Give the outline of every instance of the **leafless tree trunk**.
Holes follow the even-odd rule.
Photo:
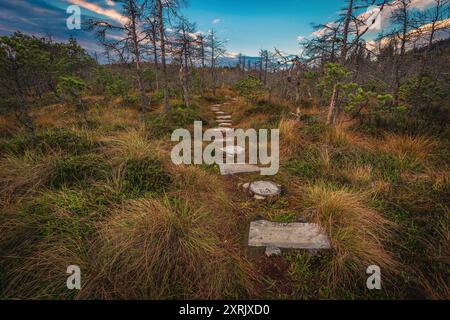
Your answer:
[[[129,0],[128,3],[129,7],[130,19],[130,28],[132,39],[133,52],[135,59],[135,64],[136,72],[138,83],[139,90],[141,97],[141,110],[146,113],[148,106],[148,99],[146,95],[144,84],[143,76],[141,68],[141,54],[139,44],[140,40],[138,38],[137,23],[138,15],[137,11],[136,4],[133,0]]]
[[[163,76],[163,83],[164,105],[164,111],[169,113],[170,109],[168,93],[168,80],[166,60],[166,48],[165,37],[164,24],[163,7],[162,0],[156,0],[157,6],[157,15],[159,28],[161,59],[162,70]]]
[[[91,29],[95,29],[100,41],[107,51],[113,51],[118,55],[123,63],[127,63],[126,53],[130,53],[133,59],[135,74],[137,79],[139,92],[141,97],[141,109],[143,112],[147,111],[149,100],[146,94],[141,64],[142,44],[146,37],[142,35],[142,18],[144,3],[137,0],[122,0],[124,14],[126,18],[122,21],[120,25],[113,25],[108,21],[89,20],[89,25]],[[119,31],[124,34],[123,38],[118,40],[111,40],[107,39],[107,32],[112,31]]]
[[[349,4],[348,6],[344,24],[343,37],[342,41],[342,45],[339,62],[343,66],[345,65],[347,53],[348,38],[349,32],[349,26],[352,18],[353,8],[353,0],[349,0]],[[336,112],[339,95],[337,86],[334,86],[333,91],[332,97],[329,105],[327,119],[327,125],[332,126],[335,122]]]

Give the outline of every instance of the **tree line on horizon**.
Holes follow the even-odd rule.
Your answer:
[[[334,22],[316,25],[315,37],[301,41],[302,54],[288,55],[275,48],[271,51],[262,49],[258,58],[252,61],[240,53],[236,66],[226,68],[218,62],[226,53],[226,41],[219,39],[215,30],[204,33],[198,31],[195,24],[182,15],[181,11],[186,2],[175,0],[120,0],[124,19],[114,22],[107,20],[89,20],[86,27],[96,35],[103,49],[107,64],[99,65],[72,37],[66,44],[56,43],[50,38],[39,38],[18,33],[0,38],[1,94],[0,109],[13,113],[18,121],[32,133],[34,128],[29,109],[40,104],[50,94],[73,106],[85,117],[87,105],[82,98],[87,93],[121,97],[136,103],[144,114],[150,110],[154,101],[162,99],[164,113],[171,112],[170,98],[179,94],[185,107],[190,108],[192,94],[204,95],[209,89],[214,96],[220,83],[232,86],[255,103],[260,99],[302,108],[316,107],[324,111],[327,125],[334,126],[345,114],[369,130],[386,129],[416,132],[430,130],[443,131],[448,120],[449,67],[447,61],[449,53],[449,41],[440,41],[438,34],[449,30],[450,24],[444,24],[450,13],[448,0],[435,0],[427,10],[415,10],[411,0],[382,1],[370,0],[347,0],[341,16]],[[369,44],[365,37],[376,20],[362,22],[360,12],[377,4],[381,14],[390,8],[389,30],[381,31],[375,44]],[[136,95],[130,96],[129,91],[136,91]]]

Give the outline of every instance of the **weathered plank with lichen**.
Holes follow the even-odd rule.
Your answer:
[[[324,249],[330,249],[330,242],[326,234],[323,233],[317,224],[309,223],[276,223],[263,220],[252,222],[250,226],[248,245],[254,247],[271,247],[293,249],[307,249],[311,250]]]
[[[226,147],[219,149],[223,152],[230,156],[239,155],[244,153],[245,151],[245,149],[239,146],[226,146]]]
[[[244,164],[219,164],[219,167],[221,175],[224,176],[239,174],[246,173],[251,173],[260,172],[260,168],[254,165]]]

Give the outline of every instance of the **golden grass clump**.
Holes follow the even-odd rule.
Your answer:
[[[52,104],[39,109],[33,110],[32,116],[33,116],[35,126],[38,128],[66,128],[75,126],[77,123],[77,117],[75,114],[73,109],[64,104]]]
[[[326,132],[326,136],[325,136],[327,143],[328,143],[336,147],[345,147],[350,146],[354,147],[357,146],[365,148],[368,147],[368,142],[354,132],[353,133],[349,127],[348,129],[348,124],[337,124],[334,128],[329,128]]]
[[[360,193],[352,193],[346,190],[335,190],[323,184],[309,186],[306,191],[306,202],[312,215],[312,219],[324,229],[330,238],[333,251],[333,256],[325,273],[331,287],[338,288],[352,287],[356,278],[364,277],[366,268],[372,265],[377,265],[381,267],[386,277],[390,274],[394,273],[397,263],[389,251],[385,249],[384,244],[392,240],[393,224],[386,219],[378,212],[367,205],[366,197]]]
[[[270,115],[264,114],[256,114],[251,116],[244,118],[239,122],[238,127],[239,128],[246,129],[250,129],[255,128],[253,129],[263,128],[267,128],[267,122],[269,121]],[[239,116],[235,118],[239,119]]]
[[[99,138],[100,142],[104,144],[103,152],[107,158],[114,162],[125,162],[131,159],[141,159],[154,154],[158,149],[148,139],[147,133],[144,126],[139,127],[123,131],[111,136],[106,136]]]
[[[19,156],[7,154],[0,158],[0,203],[6,203],[11,198],[18,198],[26,195],[47,182],[51,174],[52,166],[50,157],[44,158],[31,153],[26,153],[25,155]]]
[[[119,128],[128,128],[139,127],[143,123],[139,119],[139,111],[131,108],[102,107],[92,109],[89,116],[96,122],[102,125],[107,125],[110,129]]]
[[[224,187],[223,183],[218,176],[213,173],[205,171],[199,167],[193,166],[178,166],[172,165],[171,171],[175,185],[171,193],[194,205],[201,200],[202,204],[219,211],[226,210],[230,211],[232,205],[227,192]]]
[[[364,165],[362,166],[350,167],[343,170],[343,175],[352,185],[357,186],[365,186],[371,183],[372,182],[373,174],[373,167],[370,165]]]
[[[400,158],[411,157],[422,163],[426,161],[428,157],[437,147],[437,143],[430,138],[423,136],[411,136],[405,135],[387,134],[382,142],[380,142],[379,148],[380,150],[394,155]]]
[[[49,300],[60,299],[74,299],[79,295],[80,291],[76,290],[68,290],[67,285],[67,279],[70,274],[66,273],[69,266],[74,265],[79,266],[81,270],[81,281],[82,286],[89,278],[89,268],[88,258],[85,254],[87,247],[79,239],[73,238],[59,239],[54,238],[50,242],[42,242],[32,247],[34,251],[29,255],[8,257],[3,266],[5,270],[4,286],[0,297],[7,299],[45,299]]]
[[[300,129],[299,131],[300,123],[297,121],[292,119],[288,119],[282,118],[279,125],[280,135],[280,153],[281,157],[285,160],[290,158],[297,154],[306,144],[300,135]]]
[[[19,133],[21,129],[20,126],[18,126],[17,122],[12,116],[0,115],[0,137],[10,136]]]
[[[238,254],[237,246],[227,239],[218,236],[217,230],[224,227],[221,215],[208,210],[199,203],[195,206],[174,198],[166,198],[162,200],[144,198],[119,205],[114,209],[109,220],[99,225],[99,236],[94,245],[99,266],[100,273],[87,287],[83,296],[101,298],[154,299],[171,299],[176,298],[187,299],[209,299],[247,297],[251,296],[254,289],[255,275],[248,262]]]

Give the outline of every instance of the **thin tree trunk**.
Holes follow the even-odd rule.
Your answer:
[[[131,26],[132,30],[133,48],[134,53],[135,57],[135,64],[136,74],[138,82],[138,86],[141,97],[141,111],[146,113],[148,104],[148,99],[145,92],[145,88],[143,78],[140,61],[140,53],[137,33],[136,26],[136,13],[134,10],[131,15]]]
[[[155,75],[156,91],[160,90],[159,89],[159,65],[156,41],[156,31],[153,27],[152,34],[153,32],[153,37],[152,42],[154,50],[154,61],[155,71]]]
[[[161,56],[161,60],[163,76],[163,80],[164,102],[164,109],[165,113],[170,111],[170,107],[168,99],[168,81],[166,61],[165,39],[164,28],[163,13],[162,0],[157,0],[158,13],[159,27],[160,34]]]
[[[189,74],[188,65],[188,56],[187,52],[188,48],[187,49],[187,44],[185,44],[184,51],[184,57],[183,76],[183,83],[184,101],[185,105],[188,109],[190,107],[189,98],[189,85],[188,72]],[[183,61],[183,57],[181,60]]]
[[[204,96],[204,89],[205,83],[204,85],[205,79],[204,80],[205,62],[205,53],[204,40],[205,39],[201,38],[201,66],[200,75],[200,79],[201,95]]]
[[[353,9],[353,0],[349,0],[349,6],[347,10],[346,18],[343,33],[343,41],[340,58],[340,63],[343,67],[345,65],[347,53],[347,47],[349,27],[351,20]],[[333,94],[329,106],[327,120],[327,125],[332,126],[335,122],[335,118],[337,113],[336,110],[338,106],[338,102],[339,94],[336,84],[333,89]]]
[[[339,93],[337,89],[337,88],[336,84],[333,89],[333,96],[332,96],[329,108],[328,116],[327,117],[327,125],[333,125],[335,120],[337,105],[337,104]]]

